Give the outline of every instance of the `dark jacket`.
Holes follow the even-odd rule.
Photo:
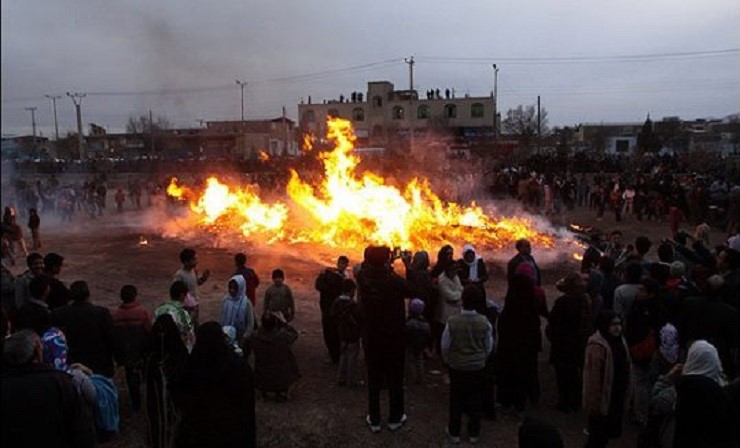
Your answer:
[[[52,309],[67,305],[71,299],[71,293],[64,283],[55,277],[47,276],[50,283],[50,292],[46,299],[47,302]]]
[[[60,371],[37,364],[32,364],[4,369],[0,380],[2,396],[2,430],[0,436],[0,447],[72,447],[77,448],[92,447],[96,446],[93,420],[70,375]]]
[[[738,310],[722,301],[719,297],[712,296],[708,297],[693,297],[686,299],[682,314],[683,318],[679,328],[679,334],[683,343],[693,340],[704,339],[716,347],[722,364],[723,370],[732,377],[737,374],[733,361],[732,352],[740,346],[740,317]]]
[[[737,447],[739,442],[736,424],[736,411],[725,390],[713,380],[707,377],[698,375],[684,375],[676,388],[677,393],[676,412],[676,427],[674,448],[720,448]]]
[[[358,303],[346,296],[340,295],[331,306],[330,315],[338,328],[340,339],[342,342],[355,343],[360,339],[362,330],[362,321],[361,310]]]
[[[255,375],[256,389],[271,392],[286,392],[291,385],[301,377],[296,359],[290,346],[298,339],[298,334],[295,329],[288,324],[279,323],[270,330],[266,330],[263,326],[253,339],[253,346],[255,357]]]
[[[387,268],[368,265],[359,272],[357,279],[358,289],[361,300],[362,312],[365,322],[364,342],[369,343],[388,343],[402,347],[404,346],[405,323],[405,298],[411,297],[412,292],[407,282]]]
[[[110,377],[114,377],[114,356],[116,349],[112,320],[109,309],[94,305],[88,302],[76,302],[70,305],[55,309],[52,314],[52,322],[63,331],[67,338],[69,351],[68,355],[70,363],[81,363],[87,366],[95,373]]]
[[[536,263],[533,257],[524,255],[519,253],[509,261],[507,265],[507,281],[511,282],[516,271],[517,266],[521,263],[526,261],[531,263],[534,267],[536,275],[536,279],[535,285],[540,287],[541,283],[541,276],[539,268]]]
[[[334,301],[342,292],[342,284],[345,276],[332,268],[327,268],[318,276],[315,282],[315,287],[320,293],[320,308],[323,315],[328,316],[332,305]]]
[[[583,324],[584,310],[589,310],[589,307],[585,307],[583,302],[588,300],[585,293],[582,297],[575,297],[564,295],[557,299],[550,313],[546,330],[546,335],[551,342],[550,362],[557,364],[574,364],[580,367],[583,363],[586,343],[589,334]],[[586,318],[590,321],[590,315]]]

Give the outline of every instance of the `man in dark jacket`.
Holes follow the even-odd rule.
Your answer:
[[[52,314],[52,322],[62,330],[67,338],[69,350],[68,354],[70,363],[80,363],[90,368],[94,373],[99,374],[112,378],[115,372],[114,365],[115,339],[111,314],[107,308],[94,305],[90,302],[90,294],[87,283],[83,281],[76,281],[70,286],[73,297],[73,303],[63,307],[55,309]]]
[[[54,253],[48,253],[44,258],[44,275],[50,279],[50,292],[46,300],[50,308],[54,309],[68,304],[70,297],[70,290],[58,279],[63,263],[64,259],[61,255]]]
[[[331,363],[337,364],[340,358],[341,344],[337,326],[330,313],[331,307],[334,301],[342,292],[342,286],[344,279],[348,277],[345,272],[350,260],[345,256],[340,256],[337,261],[337,268],[327,268],[319,274],[315,282],[315,288],[319,291],[320,295],[319,303],[321,312],[323,336],[330,357]]]
[[[507,269],[507,279],[509,283],[511,282],[519,264],[525,262],[531,264],[535,271],[536,279],[535,286],[541,286],[541,278],[540,271],[531,253],[532,251],[531,243],[526,239],[520,239],[515,242],[515,247],[518,253],[508,262]]]
[[[364,351],[368,374],[368,390],[369,412],[366,420],[372,432],[376,433],[380,431],[380,391],[384,382],[388,385],[390,412],[388,423],[388,428],[393,431],[401,427],[405,421],[403,387],[405,344],[405,298],[411,297],[412,293],[406,281],[394,273],[390,265],[390,249],[386,247],[370,247],[365,250],[365,262],[357,277],[362,313],[366,323],[363,338]]]
[[[43,351],[40,339],[32,330],[21,330],[6,339],[4,347],[4,368],[0,381],[2,397],[2,426],[0,438],[0,446],[7,447],[22,446],[95,447],[95,436],[92,418],[69,374],[43,365]]]

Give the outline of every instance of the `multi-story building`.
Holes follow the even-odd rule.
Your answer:
[[[427,92],[426,98],[419,98],[418,91],[396,90],[391,82],[386,81],[368,82],[367,94],[354,94],[349,98],[340,97],[340,100],[332,100],[319,104],[310,102],[299,104],[299,129],[304,132],[309,132],[320,135],[325,133],[327,116],[346,118],[351,121],[357,137],[363,143],[369,146],[383,146],[397,139],[408,139],[412,131],[415,138],[428,136],[432,134],[445,135],[469,141],[493,136],[494,108],[493,97],[474,97],[466,96],[457,99],[448,89],[442,95],[438,90]]]

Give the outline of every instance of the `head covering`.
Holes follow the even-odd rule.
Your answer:
[[[375,247],[370,247],[366,248],[365,253],[365,260],[369,265],[377,267],[383,267],[390,259],[391,252],[389,248],[385,246]]]
[[[43,360],[45,364],[55,368],[57,370],[65,371],[68,369],[67,358],[67,354],[68,350],[66,338],[62,331],[59,328],[51,327],[42,335],[43,355]]]
[[[608,341],[615,338],[609,331],[612,321],[615,317],[619,317],[621,321],[621,316],[615,311],[606,309],[601,311],[597,316],[595,320],[594,325],[596,329],[601,335],[604,338]],[[621,338],[621,334],[620,336],[616,338]]]
[[[727,240],[727,244],[728,248],[735,251],[736,252],[740,253],[740,235],[734,235]]]
[[[413,256],[412,263],[412,268],[416,270],[426,270],[430,265],[430,261],[428,253],[425,251],[421,250],[416,252]]]
[[[713,380],[719,384],[723,385],[721,365],[716,348],[705,340],[696,340],[689,348],[686,361],[683,368],[682,375],[698,375],[707,377]]]
[[[234,327],[238,335],[242,337],[247,329],[246,318],[248,313],[252,312],[251,303],[246,295],[246,282],[244,278],[240,273],[231,277],[229,282],[234,281],[237,283],[237,293],[235,297],[227,293],[222,303],[220,326],[227,326]]]
[[[472,281],[476,281],[479,279],[478,272],[478,263],[481,258],[476,253],[474,247],[470,244],[465,244],[462,250],[463,257],[461,261],[468,266],[469,270],[469,279]],[[473,252],[474,256],[473,261],[469,261],[464,257],[468,252]]]
[[[670,277],[675,278],[683,277],[685,274],[685,265],[683,262],[679,261],[675,261],[671,263],[670,268]]]
[[[659,350],[664,359],[674,365],[678,360],[679,341],[677,329],[672,324],[668,323],[660,330],[660,343]]]
[[[419,298],[415,298],[410,301],[409,306],[409,314],[417,316],[421,315],[423,312],[425,307],[425,303],[420,299]]]
[[[556,427],[547,422],[529,417],[526,417],[518,430],[519,448],[564,448],[562,437]]]
[[[568,295],[573,296],[583,295],[586,291],[586,284],[581,274],[575,271],[572,271],[563,278],[556,283],[556,288],[560,291]]]

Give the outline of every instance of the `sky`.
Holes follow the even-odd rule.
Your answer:
[[[86,93],[82,101],[83,126],[94,123],[114,132],[123,132],[128,116],[152,113],[166,118],[176,127],[199,127],[199,120],[240,119],[240,89],[235,80],[245,81],[244,102],[246,120],[281,117],[283,105],[289,118],[297,119],[297,104],[311,96],[313,102],[349,96],[353,91],[366,92],[368,81],[389,80],[399,89],[409,88],[409,67],[403,60],[414,56],[414,87],[423,95],[428,88],[455,89],[456,96],[490,96],[494,82],[492,63],[498,65],[498,107],[503,116],[508,108],[536,103],[538,94],[553,126],[600,122],[642,122],[646,117],[719,118],[740,112],[740,0],[521,0],[514,2],[460,0],[443,2],[374,0],[270,1],[236,0],[202,1],[180,0],[8,0],[1,2],[1,38],[2,135],[32,134],[31,112],[25,109],[34,107],[38,131],[46,137],[55,134],[52,101],[43,95],[63,95],[56,101],[60,135],[76,128],[74,105],[65,92]]]

